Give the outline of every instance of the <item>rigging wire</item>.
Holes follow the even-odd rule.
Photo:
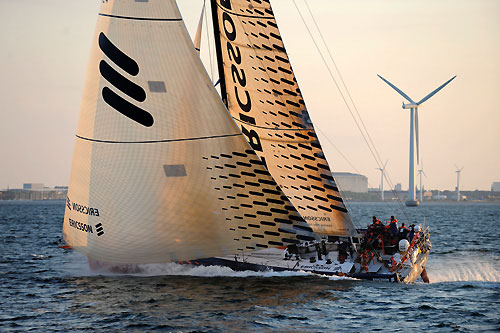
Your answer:
[[[311,31],[295,0],[293,0],[296,9],[313,42],[325,65],[329,73],[331,78],[339,92],[356,125],[369,149],[372,156],[379,167],[382,167],[382,160],[365,125],[344,81],[327,45],[314,17],[306,1],[305,2],[321,38],[328,52],[337,72],[353,106],[360,121],[358,121],[342,90],[334,76],[330,67],[327,62],[323,53],[320,49],[318,44]],[[401,210],[408,220],[410,220],[408,213],[400,199],[395,192],[392,181],[387,173],[384,173],[384,177],[389,185],[400,206]]]
[[[207,13],[206,0],[204,0],[203,5],[203,9],[205,22],[205,26],[207,42],[209,52],[210,72],[210,77],[213,84],[214,80],[214,71],[213,60],[212,49],[210,41],[210,35],[209,31],[210,31],[208,24],[208,18]]]
[[[315,124],[315,128],[323,135],[333,148],[337,149],[336,150],[343,159],[349,164],[351,168],[359,174],[360,172],[351,162],[342,152],[333,142],[327,135],[326,133],[321,130],[321,128],[316,125]]]
[[[242,23],[242,19],[238,16],[235,17],[239,22],[242,28],[245,33],[246,38],[248,42],[248,46],[252,45],[250,38],[250,33],[246,30],[244,25]],[[256,50],[250,47],[248,48],[253,51],[256,56],[256,58],[259,62],[264,69],[265,67],[263,61],[258,55]],[[356,227],[358,223],[355,221],[353,215],[347,214],[350,218]],[[276,96],[276,98],[280,99],[284,105],[286,102],[282,96]],[[270,84],[275,88],[273,89],[278,89],[275,83],[271,80],[269,80]],[[265,115],[263,118],[272,122],[272,117]],[[340,152],[336,146],[332,144],[340,153],[346,160],[350,164],[351,164],[349,160]],[[285,151],[290,153],[294,153],[289,147],[285,147]],[[342,196],[342,189],[340,188],[338,183],[336,183],[337,188],[339,189],[339,192]],[[268,72],[266,70],[265,74],[269,79],[271,78]],[[343,200],[343,204],[347,207],[346,202]],[[314,126],[310,130],[316,131]],[[329,142],[331,142],[329,138],[325,136]],[[275,53],[276,51],[273,49],[271,52]],[[243,47],[245,46],[240,46]]]
[[[380,168],[382,164],[382,159],[376,147],[356,105],[345,82],[341,73],[323,36],[323,35],[307,2],[305,1],[307,7],[310,15],[321,38],[322,42],[326,49],[328,53],[329,57],[335,68],[336,72],[339,77],[343,87],[345,90],[353,107],[368,138],[370,144],[366,144],[371,151],[372,147],[377,158],[373,157]],[[408,220],[410,219],[405,208],[396,192],[395,193],[394,186],[392,180],[387,172],[383,172],[383,176],[390,187],[391,191],[393,195],[397,200],[401,210]],[[384,200],[383,202],[388,206],[389,206]],[[360,130],[361,134],[364,135],[362,131]],[[325,63],[326,67],[328,65]],[[340,90],[338,91],[342,94]]]
[[[363,128],[365,131],[369,141],[375,152],[378,158],[379,166],[380,167],[382,163],[382,159],[375,145],[359,111],[356,104],[353,99],[340,71],[325,40],[322,32],[313,14],[307,1],[304,1],[311,17],[323,43],[328,53],[330,59],[333,64],[343,86],[348,96],[348,97],[354,108]],[[383,176],[389,185],[392,193],[400,201],[401,201],[399,197],[395,191],[393,183],[388,173],[384,171]],[[403,205],[401,210],[405,211],[405,215],[407,215]]]

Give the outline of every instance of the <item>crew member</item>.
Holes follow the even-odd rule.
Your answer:
[[[378,220],[376,216],[373,216],[372,221],[373,221],[372,225],[377,226],[383,225],[382,224],[382,223],[379,219]]]
[[[391,232],[393,237],[396,237],[398,233],[397,221],[394,216],[391,216],[391,220],[389,222],[389,228]]]
[[[413,224],[409,227],[411,227],[411,229],[408,236],[408,240],[411,242],[413,240],[415,233],[415,224]]]
[[[399,227],[399,238],[401,239],[405,239],[407,238],[410,231],[405,225],[405,223],[403,222],[401,227]]]
[[[410,245],[408,241],[409,240],[403,239],[399,242],[399,252],[395,253],[391,258],[392,265],[391,270],[392,271],[396,270],[398,265],[399,265],[405,256],[406,252],[407,252]]]

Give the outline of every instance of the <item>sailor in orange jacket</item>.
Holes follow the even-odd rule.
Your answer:
[[[401,227],[399,227],[399,238],[401,239],[405,239],[407,238],[410,231],[405,225],[405,223],[403,222]]]
[[[390,230],[392,234],[393,237],[395,237],[398,233],[397,221],[394,216],[391,216],[391,220],[388,222],[388,226],[387,226]]]

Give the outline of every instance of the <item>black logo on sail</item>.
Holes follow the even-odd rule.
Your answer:
[[[105,102],[123,115],[131,119],[144,126],[149,127],[153,125],[154,119],[150,113],[124,99],[107,87],[102,88],[102,95]],[[144,102],[146,98],[146,93],[143,88],[131,81],[111,67],[105,60],[101,60],[99,68],[102,76],[111,84],[122,92],[138,102]],[[118,48],[101,32],[99,36],[99,47],[108,58],[116,65],[131,76],[136,76],[139,72],[139,67],[136,61],[128,56]]]
[[[101,223],[99,223],[95,225],[97,234],[97,236],[100,236],[104,234],[103,228]]]

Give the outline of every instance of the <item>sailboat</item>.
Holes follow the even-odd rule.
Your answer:
[[[144,0],[128,1],[110,0],[102,2],[95,31],[82,101],[63,227],[63,239],[72,248],[88,256],[90,263],[116,265],[175,262],[203,265],[222,265],[241,270],[299,270],[328,275],[339,275],[365,279],[385,279],[398,282],[414,282],[424,271],[430,249],[429,231],[421,230],[402,249],[371,246],[366,243],[367,231],[356,228],[345,205],[315,131],[290,63],[269,0],[212,0],[211,5],[220,83],[220,95],[215,90],[188,33],[175,0]]]

